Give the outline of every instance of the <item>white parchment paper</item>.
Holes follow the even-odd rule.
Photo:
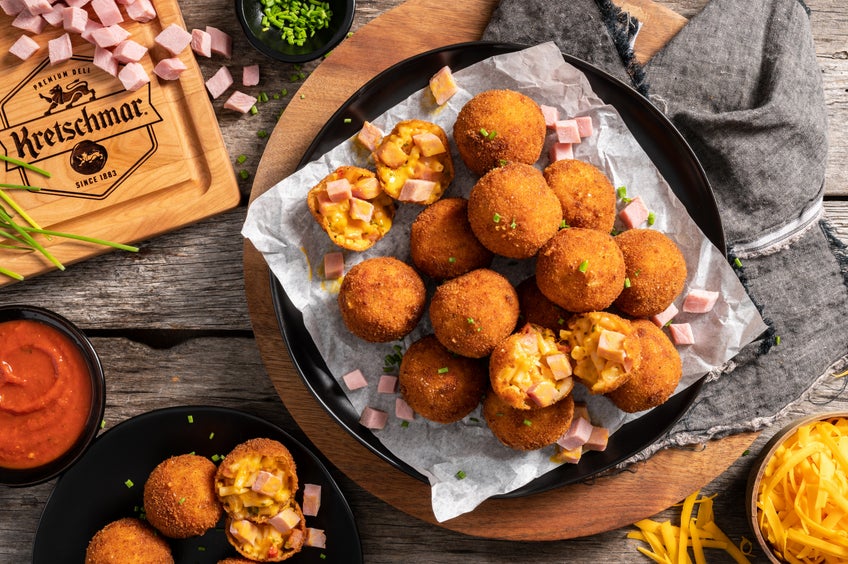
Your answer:
[[[274,186],[251,204],[242,232],[262,254],[294,305],[303,312],[305,327],[350,401],[360,413],[367,405],[389,413],[389,423],[375,434],[395,455],[429,478],[432,490],[432,505],[435,517],[442,522],[469,511],[490,496],[510,492],[558,466],[550,461],[553,446],[533,452],[518,452],[501,445],[489,431],[478,409],[460,422],[444,426],[419,417],[406,428],[394,416],[395,394],[378,394],[376,389],[386,355],[392,353],[392,344],[376,345],[360,340],[348,332],[339,315],[337,301],[338,282],[323,281],[316,270],[326,253],[339,250],[310,216],[305,194],[323,178],[342,164],[374,168],[368,154],[351,138]],[[593,163],[606,173],[616,187],[625,186],[629,197],[640,196],[657,217],[653,227],[674,239],[686,258],[689,274],[683,296],[690,287],[719,291],[721,298],[710,314],[680,314],[675,321],[692,323],[697,344],[679,348],[685,370],[679,389],[687,387],[705,373],[716,370],[767,328],[723,255],[706,238],[628,130],[615,109],[596,96],[582,72],[565,62],[554,43],[548,43],[488,59],[455,73],[460,90],[445,106],[436,107],[428,88],[418,92],[372,121],[386,133],[399,121],[416,118],[438,123],[450,136],[457,177],[444,197],[466,196],[477,179],[466,170],[454,147],[451,134],[456,114],[471,97],[484,90],[498,88],[519,90],[539,103],[558,107],[562,117],[591,115],[595,133],[575,147],[575,158]],[[392,255],[409,263],[409,225],[423,207],[402,203],[390,233],[365,253],[345,251],[346,269],[368,257]],[[625,416],[603,397],[593,397],[577,384],[575,398],[587,400],[594,422],[614,430],[638,414]],[[492,267],[516,284],[533,273],[534,262],[496,259]],[[349,392],[340,377],[355,369],[361,369],[369,380],[369,387]],[[432,331],[426,314],[419,327],[400,344],[403,348]],[[541,168],[547,164],[547,150],[537,164]],[[456,478],[460,470],[466,478]]]

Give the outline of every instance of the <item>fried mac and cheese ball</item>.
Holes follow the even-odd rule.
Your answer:
[[[343,248],[355,251],[362,251],[371,247],[391,229],[396,203],[382,189],[374,173],[366,169],[352,166],[341,166],[325,177],[307,193],[307,205],[314,219],[328,235],[333,243]]]
[[[544,171],[544,177],[561,204],[563,222],[572,227],[595,229],[609,233],[613,228],[616,216],[616,194],[613,185],[601,170],[589,163],[572,159],[563,159],[550,164]]]
[[[477,94],[462,107],[455,120],[453,135],[459,153],[466,166],[475,174],[482,175],[493,168],[514,162],[532,164],[539,159],[545,142],[546,130],[545,120],[539,105],[526,95],[512,90],[489,90]]]
[[[470,192],[468,203],[468,218],[471,228],[479,241],[493,253],[510,258],[524,259],[534,256],[542,245],[557,233],[562,218],[560,206],[556,196],[548,186],[541,172],[529,164],[511,163],[493,169],[480,178]]]
[[[170,564],[174,562],[170,547],[164,538],[151,527],[137,518],[123,518],[106,525],[94,535],[87,546],[85,557],[85,564]]]
[[[143,502],[148,522],[164,535],[171,538],[185,538],[202,535],[208,530],[214,527],[222,515],[222,509],[215,494],[214,485],[214,477],[217,469],[213,462],[202,456],[191,454],[185,454],[168,458],[157,465],[150,474],[144,485]]]
[[[517,409],[507,403],[497,394],[490,390],[483,402],[483,415],[491,431],[500,442],[509,447],[518,450],[536,450],[556,442],[568,429],[571,423],[574,411],[574,401],[570,394],[556,403],[546,407],[530,409]]]
[[[394,257],[373,257],[365,260],[353,266],[343,278],[338,296],[338,303],[343,321],[351,333],[369,342],[387,342],[400,339],[413,330],[423,315],[426,303],[426,290],[422,279],[412,267]]]
[[[399,122],[390,134],[384,137],[373,153],[376,166],[376,173],[385,192],[396,200],[427,205],[434,203],[441,197],[454,178],[454,168],[447,136],[442,128],[434,123],[416,119]]]
[[[460,420],[476,408],[482,397],[488,382],[485,363],[481,360],[455,355],[448,350],[432,335],[427,335],[409,346],[402,358],[399,373],[399,388],[401,396],[414,411],[426,419],[440,423],[451,423]]]
[[[411,224],[410,249],[412,262],[421,272],[435,279],[447,279],[455,277],[475,269],[488,267],[492,263],[493,253],[481,244],[472,231],[467,216],[467,200],[460,198],[446,198],[426,207]]]
[[[574,368],[573,375],[579,380],[594,394],[606,394],[624,385],[639,368],[641,361],[641,345],[640,340],[630,321],[609,312],[587,312],[573,317],[566,329],[560,332],[561,341],[569,348]]]
[[[518,318],[518,301],[516,291],[505,277],[491,269],[478,269],[442,283],[435,291],[430,304],[429,313],[435,336],[450,352],[473,358],[481,358],[490,354],[497,344],[512,333]]]
[[[624,313],[634,317],[649,317],[662,312],[673,302],[683,289],[687,275],[687,269],[685,259],[675,242],[661,232],[651,229],[632,229],[616,235],[614,239],[622,252],[625,263],[627,283],[615,302],[615,306]]]
[[[541,248],[537,256],[536,273],[536,284],[546,297],[569,312],[584,312],[601,310],[610,306],[620,294],[625,282],[625,265],[622,253],[610,234],[596,230],[579,228],[568,228],[559,231],[552,239]]]
[[[489,373],[491,388],[504,402],[516,409],[530,409],[549,406],[569,395],[573,387],[571,362],[567,350],[560,346],[555,332],[549,329],[527,323],[521,330],[505,339],[493,350],[489,362]]]
[[[651,321],[644,319],[630,321],[640,342],[640,363],[626,383],[606,395],[620,410],[630,413],[638,412],[658,406],[665,402],[675,390],[682,376],[682,363],[677,349],[664,332]]]

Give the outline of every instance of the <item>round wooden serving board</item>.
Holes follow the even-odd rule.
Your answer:
[[[429,486],[401,472],[370,452],[334,421],[312,396],[293,367],[279,330],[272,303],[269,271],[263,258],[248,241],[245,245],[244,260],[246,292],[255,334],[265,366],[284,404],[310,439],[343,473],[370,492],[395,507],[422,520],[474,536],[518,540],[548,540],[573,538],[616,529],[661,511],[712,480],[738,458],[756,437],[752,433],[710,442],[703,450],[663,450],[631,471],[595,479],[592,484],[576,484],[521,498],[488,500],[472,512],[438,524],[431,510]],[[273,133],[258,168],[251,195],[252,200],[291,173],[325,122],[356,90],[381,71],[406,58],[445,45],[479,39],[497,0],[466,0],[460,3],[443,0],[409,0],[358,30],[317,67],[288,106]],[[645,24],[636,47],[640,58],[646,60],[685,24],[685,20],[667,9],[645,0],[619,4],[637,13]]]

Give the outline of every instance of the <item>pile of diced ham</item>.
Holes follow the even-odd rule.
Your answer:
[[[664,311],[650,318],[658,327],[667,327],[672,341],[677,345],[690,345],[695,344],[694,334],[690,323],[674,323],[673,320],[680,311],[673,303]],[[689,291],[684,299],[682,307],[683,312],[694,314],[705,314],[712,310],[720,296],[719,292],[695,288]]]
[[[367,406],[363,410],[360,417],[360,424],[369,429],[376,430],[383,429],[388,422],[389,414],[385,411]],[[368,382],[361,370],[357,369],[344,375],[342,379],[349,390],[352,391],[368,387]],[[382,374],[378,380],[377,389],[378,394],[398,394],[398,381],[397,376]],[[403,421],[413,421],[415,416],[413,409],[398,395],[395,399],[395,417]]]
[[[557,451],[552,460],[574,464],[578,463],[585,451],[604,451],[608,445],[609,432],[607,428],[593,425],[590,421],[589,411],[585,404],[575,404],[572,421],[568,430],[556,441]]]
[[[142,45],[122,26],[127,20],[142,23],[150,22],[158,16],[151,0],[0,0],[0,7],[9,16],[13,17],[12,26],[25,32],[10,47],[9,52],[22,60],[27,60],[44,46],[38,37],[47,26],[64,29],[66,33],[45,43],[51,65],[57,65],[72,58],[74,50],[71,34],[78,35],[96,47],[92,64],[120,80],[126,90],[135,91],[151,81],[142,60],[158,45],[166,55],[154,61],[153,73],[162,80],[177,80],[188,67],[179,57],[189,46],[199,56],[211,57],[214,53],[230,59],[232,52],[232,41],[229,35],[216,28],[209,26],[204,30],[195,29],[190,33],[175,23],[168,24],[154,39],[154,45]],[[235,92],[225,104],[226,108],[245,113],[255,104],[256,99],[240,92]],[[223,93],[233,83],[228,71],[214,77],[206,84],[214,98]],[[259,76],[258,64],[244,67],[243,82],[246,87],[258,84]]]
[[[556,134],[556,140],[551,146],[549,154],[550,162],[566,159],[573,159],[573,145],[581,143],[583,139],[592,135],[593,131],[591,116],[581,116],[565,119],[560,117],[558,108],[540,104],[547,128]]]

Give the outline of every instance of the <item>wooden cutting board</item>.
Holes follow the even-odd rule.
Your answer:
[[[120,81],[92,64],[94,47],[77,34],[71,34],[75,54],[71,60],[51,66],[46,42],[65,32],[47,25],[43,33],[33,36],[42,47],[24,62],[7,51],[23,32],[11,26],[13,18],[0,12],[0,64],[4,80],[0,81],[0,146],[6,155],[37,165],[51,173],[50,179],[9,164],[2,167],[2,183],[41,186],[41,192],[8,192],[41,227],[126,243],[140,241],[234,207],[240,202],[237,181],[199,68],[189,47],[178,56],[188,68],[176,81],[159,81],[152,71],[155,62],[170,55],[154,43],[155,35],[173,22],[185,28],[177,0],[154,0],[158,18],[143,24],[126,19],[121,25],[139,43],[151,49],[141,61],[152,81],[134,93],[124,90]],[[0,266],[30,277],[54,268],[38,253],[0,249]],[[41,242],[65,265],[105,252],[109,248],[54,237]],[[0,286],[13,280],[0,275]]]
[[[591,484],[577,484],[522,498],[488,500],[472,512],[443,523],[436,523],[431,509],[429,486],[390,466],[349,436],[320,406],[295,372],[281,337],[271,301],[269,271],[261,255],[247,241],[244,258],[246,289],[254,330],[266,368],[283,402],[310,439],[342,472],[370,492],[399,509],[428,522],[471,535],[516,540],[544,540],[574,538],[623,527],[674,504],[718,475],[750,445],[755,435],[739,435],[711,442],[702,450],[666,450],[620,474],[597,479]],[[479,39],[497,0],[467,0],[461,3],[444,0],[411,0],[373,20],[334,50],[303,85],[299,96],[292,101],[273,132],[256,174],[251,196],[255,198],[292,171],[321,127],[352,93],[379,72],[406,58],[440,46]],[[641,0],[627,3],[645,23],[635,47],[645,61],[684,25],[686,20],[659,5]]]

